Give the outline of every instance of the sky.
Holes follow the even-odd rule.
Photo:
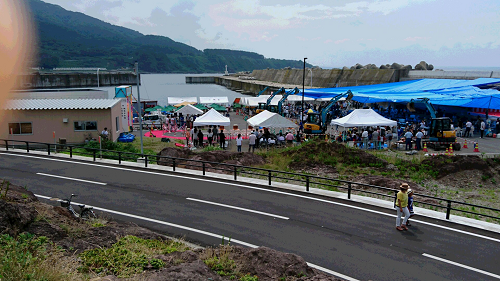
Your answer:
[[[449,70],[451,66],[470,67],[500,67],[500,0],[378,0],[374,1],[346,0],[232,0],[42,0],[49,3],[56,4],[68,10],[80,12],[113,24],[136,30],[144,34],[163,35],[201,50],[209,48],[222,48],[256,52],[270,58],[302,60],[307,57],[307,62],[324,68],[373,63],[377,65],[397,63],[414,66],[422,60],[437,67]]]

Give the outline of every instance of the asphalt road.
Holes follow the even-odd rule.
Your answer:
[[[25,156],[0,153],[0,177],[8,180],[17,185],[24,186],[36,194],[52,197],[64,197],[74,193],[80,195],[75,201],[98,207],[139,216],[134,218],[113,214],[116,219],[131,220],[139,224],[170,235],[183,236],[188,240],[206,245],[219,244],[222,239],[201,233],[198,230],[220,235],[236,240],[302,256],[308,262],[359,280],[500,280],[499,254],[500,235],[467,228],[459,232],[446,229],[454,225],[445,223],[444,227],[415,219],[409,231],[399,232],[395,229],[395,212],[373,209],[369,206],[352,206],[348,203],[327,198],[296,194],[264,188],[258,188],[209,180],[191,179],[187,176],[138,170],[126,167],[116,167],[36,156]],[[166,222],[170,225],[145,220],[140,217]],[[88,180],[93,182],[76,181],[72,179]],[[181,225],[192,229],[181,228],[174,225]],[[484,235],[495,239],[487,239],[479,235]]]

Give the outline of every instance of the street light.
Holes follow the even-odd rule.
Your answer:
[[[304,58],[303,75],[303,86],[302,97],[302,101],[301,116],[300,124],[302,124],[302,131],[303,129],[303,120],[304,104],[304,99],[305,83],[305,73],[306,59],[308,58]]]
[[[140,80],[138,63],[137,60],[134,65],[136,77],[138,100],[137,98],[138,110],[139,119],[140,135],[140,141],[141,151],[141,155],[144,153],[143,148],[143,137],[142,118],[142,113],[140,96],[140,92],[139,88],[140,84]]]

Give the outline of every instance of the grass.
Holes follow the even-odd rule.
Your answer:
[[[121,278],[126,278],[131,277],[144,271],[149,266],[155,269],[160,269],[166,265],[162,260],[153,258],[155,256],[168,254],[179,251],[181,252],[187,250],[187,246],[180,242],[170,241],[166,242],[158,240],[149,240],[143,239],[133,236],[126,236],[122,238],[110,248],[98,248],[85,251],[79,255],[82,260],[82,265],[78,270],[85,273],[91,272],[108,274],[109,273],[113,274]]]
[[[54,246],[46,237],[36,237],[28,233],[23,233],[16,238],[6,235],[0,235],[0,280],[4,281],[31,280],[44,280],[48,281],[69,280],[85,280],[85,276],[79,275],[76,270],[77,265],[74,260],[64,256],[63,251]]]

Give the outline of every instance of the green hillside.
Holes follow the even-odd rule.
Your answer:
[[[202,51],[164,36],[144,35],[136,31],[104,22],[81,13],[68,11],[57,5],[49,4],[39,0],[25,0],[31,10],[37,32],[39,55],[32,65],[46,68],[63,67],[98,67],[112,69],[129,68],[134,61],[139,61],[142,71],[161,73],[199,73],[222,72],[227,64],[229,72],[250,71],[254,69],[291,67],[296,68],[302,68],[302,61],[267,59],[260,54],[242,51],[219,49],[207,49]]]

